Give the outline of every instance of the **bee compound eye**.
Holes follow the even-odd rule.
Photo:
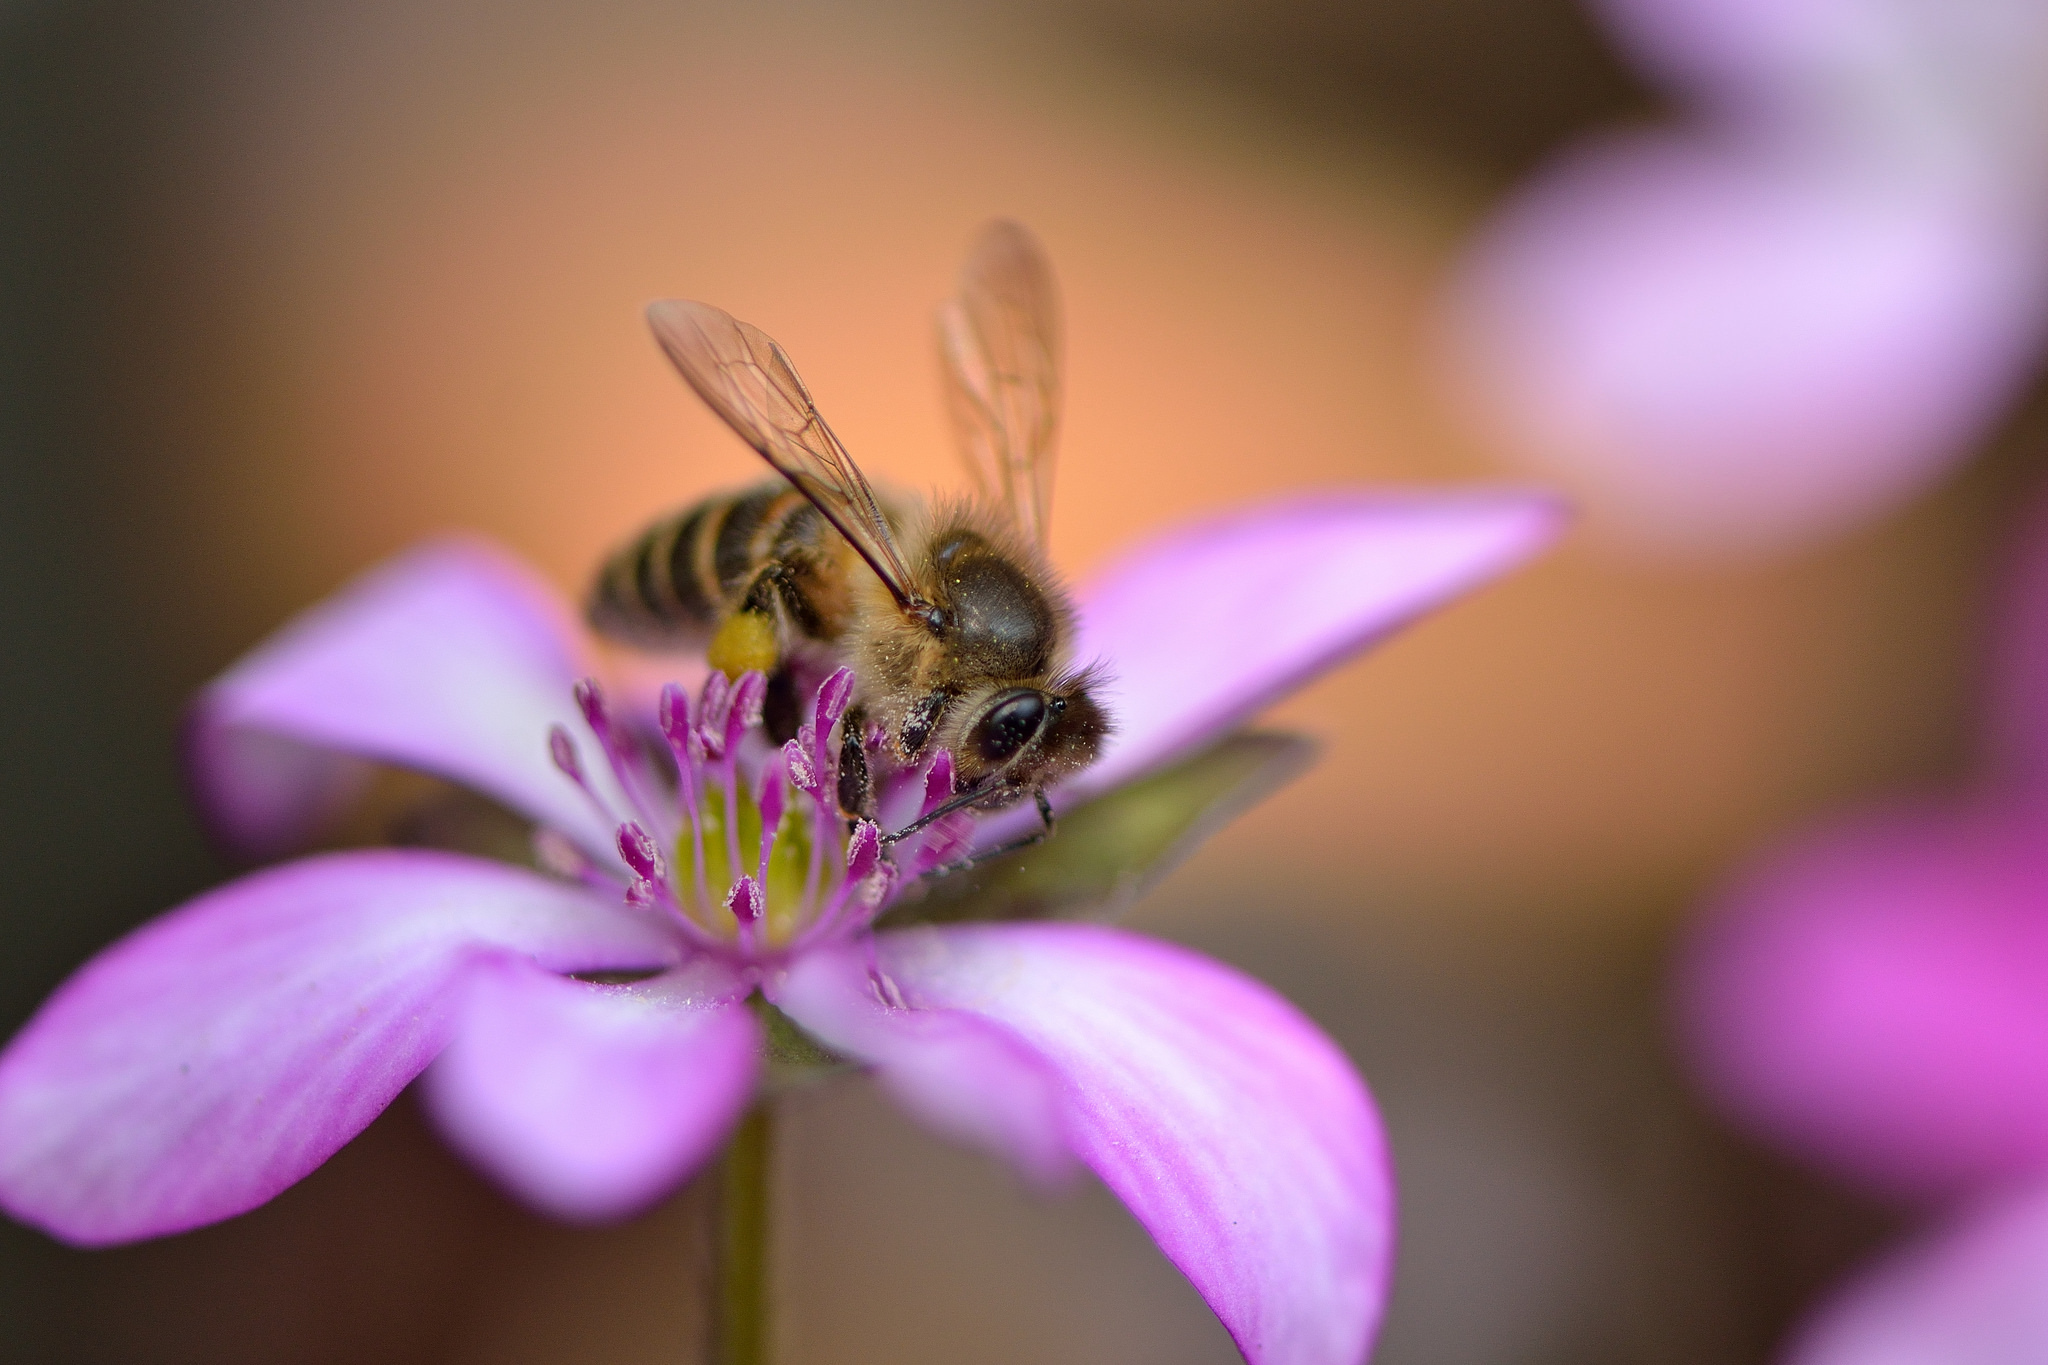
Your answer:
[[[1034,691],[1017,691],[996,702],[975,726],[973,740],[979,755],[990,763],[1002,763],[1015,756],[1040,730],[1049,711],[1044,695]]]

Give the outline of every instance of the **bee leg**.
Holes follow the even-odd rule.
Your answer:
[[[715,633],[706,653],[707,663],[734,681],[746,672],[755,671],[771,674],[776,670],[780,656],[775,620],[771,613],[743,609],[728,616]]]
[[[721,623],[706,652],[707,663],[735,680],[748,670],[774,674],[782,656],[775,604],[788,593],[788,569],[778,562],[765,565],[756,575],[734,612]]]
[[[795,671],[786,662],[768,675],[763,704],[763,727],[771,742],[779,746],[796,737],[805,718],[803,700],[799,694]]]
[[[925,695],[912,704],[901,726],[897,740],[898,756],[907,764],[915,764],[922,756],[932,735],[953,697],[949,690],[941,688]]]
[[[840,748],[837,799],[842,812],[848,819],[873,819],[873,795],[871,775],[865,752],[864,735],[866,724],[864,713],[857,709],[848,711],[843,721],[843,736]]]
[[[1033,793],[1042,824],[1039,829],[1012,841],[961,860],[939,866],[926,875],[931,876],[942,876],[969,870],[986,863],[1043,842],[1056,832],[1056,818],[1044,790],[1040,789]]]

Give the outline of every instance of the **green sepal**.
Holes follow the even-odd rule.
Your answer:
[[[964,871],[928,878],[912,886],[878,923],[879,928],[966,921],[1109,917],[1119,913],[1217,829],[1299,774],[1313,759],[1319,746],[1303,736],[1276,732],[1240,732],[1171,767],[1131,782],[1059,816],[1056,832],[1046,841]]]

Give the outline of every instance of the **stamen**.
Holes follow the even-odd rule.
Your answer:
[[[869,821],[861,820],[856,823],[855,829],[848,842],[846,858],[846,879],[849,884],[862,882],[873,876],[881,866],[882,839],[878,826]]]
[[[744,673],[733,688],[725,723],[725,747],[728,753],[736,753],[740,739],[746,731],[760,724],[766,692],[766,676],[757,670]]]
[[[572,695],[587,723],[602,745],[608,749],[614,746],[613,726],[601,691],[593,679],[584,678],[574,682]]]
[[[572,690],[575,701],[600,745],[612,772],[633,813],[646,823],[661,827],[669,823],[662,818],[667,803],[653,800],[644,754],[629,734],[616,724],[600,687],[592,678],[577,680]]]
[[[918,781],[920,818],[893,834],[863,818],[845,835],[837,798],[839,751],[834,734],[846,721],[856,690],[853,672],[841,667],[820,684],[795,738],[774,749],[749,736],[761,727],[768,679],[756,670],[733,679],[714,671],[694,699],[673,683],[662,690],[654,719],[676,765],[671,787],[650,750],[610,709],[601,687],[587,678],[575,685],[574,699],[619,783],[599,786],[569,726],[553,726],[548,735],[550,757],[614,829],[619,864],[583,852],[556,832],[540,831],[534,838],[539,862],[561,875],[621,888],[628,905],[661,909],[700,949],[748,960],[858,928],[875,914],[901,876],[917,876],[940,850],[971,833],[973,818],[964,813],[892,857],[888,845],[968,806],[981,793],[956,790],[952,755],[941,750],[922,774],[900,770],[884,756],[882,774],[898,797]],[[611,811],[621,791],[628,807],[622,815]]]
[[[708,759],[715,761],[725,757],[725,722],[731,700],[731,683],[722,672],[714,670],[707,680],[701,697],[697,733]]]
[[[814,765],[797,738],[784,743],[782,750],[785,766],[791,782],[804,793],[816,799],[821,789]]]
[[[590,803],[605,824],[616,825],[622,818],[592,786],[581,763],[578,748],[564,726],[557,724],[551,726],[548,739],[551,759],[556,767],[574,782]]]
[[[580,786],[587,786],[575,744],[564,726],[558,724],[551,726],[548,738],[551,758],[556,767]]]
[[[755,801],[761,824],[761,837],[757,876],[766,881],[767,867],[777,835],[785,804],[785,786],[781,765],[771,763],[764,766],[756,786]]]
[[[757,923],[766,911],[761,884],[749,876],[744,876],[732,884],[733,888],[725,893],[725,907],[743,928]]]
[[[693,824],[700,793],[698,771],[705,759],[702,743],[691,728],[688,695],[674,682],[663,687],[658,706],[658,726],[673,755],[678,773],[678,800]]]
[[[665,881],[665,869],[658,846],[642,827],[635,822],[629,821],[620,826],[617,833],[617,841],[620,854],[629,867],[641,878],[653,882]]]
[[[832,733],[850,704],[854,689],[854,675],[851,669],[842,667],[829,676],[820,686],[815,696],[810,720],[800,729],[800,737],[812,761],[813,771],[820,777],[820,788],[813,794],[820,807],[821,817],[829,813],[828,802],[837,791],[838,777],[838,752],[832,741]]]
[[[819,737],[826,737],[842,716],[850,703],[854,688],[855,677],[852,668],[841,667],[826,679],[816,694],[813,713],[813,726]]]

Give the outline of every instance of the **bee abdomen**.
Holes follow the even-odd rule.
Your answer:
[[[708,499],[658,522],[612,555],[601,570],[590,595],[587,616],[594,628],[612,638],[643,647],[672,648],[703,642],[728,615],[750,604],[742,599],[768,590],[799,633],[818,637],[836,630],[838,613],[816,598],[832,599],[842,595],[827,590],[834,571],[820,538],[834,534],[802,493],[779,483]],[[778,565],[782,571],[765,584],[760,581],[764,571]]]
[[[661,520],[615,552],[604,564],[592,588],[585,614],[593,628],[609,637],[641,646],[675,646],[695,641],[714,628],[721,615],[722,596],[706,590],[709,565],[705,535],[723,521],[730,499],[710,499]]]

